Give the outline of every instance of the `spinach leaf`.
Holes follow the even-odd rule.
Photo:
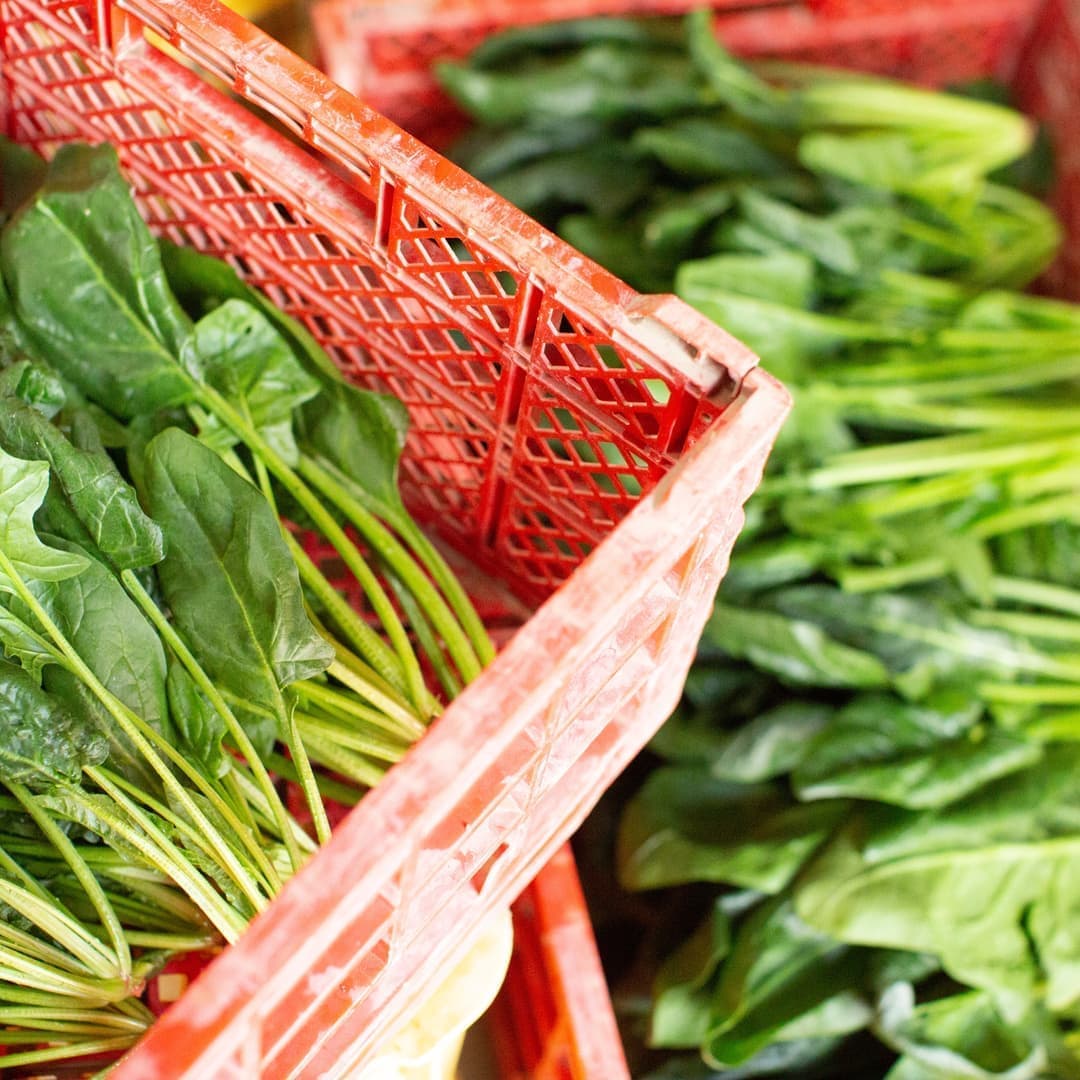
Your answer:
[[[44,500],[49,484],[49,465],[42,461],[27,461],[11,456],[0,448],[0,550],[11,564],[14,572],[25,581],[58,581],[75,576],[85,568],[87,560],[84,556],[55,549],[43,544],[34,529],[33,516]],[[15,583],[0,569],[0,592],[16,593]]]
[[[796,914],[791,899],[783,896],[752,912],[741,927],[722,970],[713,1001],[710,1029],[702,1049],[705,1060],[718,1067],[741,1064],[773,1041],[824,1039],[847,1034],[866,1026],[873,1016],[872,1008],[859,992],[866,975],[869,950],[850,948],[806,925]]]
[[[229,299],[199,320],[181,350],[181,361],[199,381],[209,383],[241,408],[256,428],[287,463],[294,466],[300,458],[292,432],[292,416],[295,409],[318,393],[320,385],[297,361],[289,344],[259,310],[244,301]],[[200,433],[202,440],[219,452],[227,451],[239,441],[238,436],[215,416],[209,415]]]
[[[317,632],[305,611],[298,573],[281,533],[281,527],[266,499],[208,448],[178,429],[168,428],[147,445],[143,495],[154,519],[162,526],[167,552],[157,572],[180,634],[209,675],[239,700],[249,702],[253,708],[241,710],[241,718],[260,753],[268,753],[278,732],[269,716],[284,722],[282,687],[320,673],[333,661],[333,649]]]
[[[772,612],[750,610],[718,602],[705,628],[703,642],[721,649],[734,658],[742,658],[792,684],[832,687],[874,688],[887,686],[891,680],[884,663],[871,653],[835,639],[808,619],[791,618]]]
[[[170,656],[165,684],[171,718],[192,758],[199,763],[210,776],[220,778],[228,771],[230,760],[223,746],[226,730],[224,721],[200,691],[182,664]],[[230,830],[225,828],[226,836]]]
[[[111,147],[68,144],[57,150],[40,191],[11,218],[0,237],[0,263],[19,321],[38,352],[93,400],[125,418],[188,399],[188,382],[173,360],[190,331],[190,323],[169,290],[155,241],[141,218]]]
[[[241,300],[254,307],[272,323],[291,345],[295,354],[313,375],[320,375],[332,380],[343,381],[340,372],[318,342],[300,322],[290,316],[264,294],[246,283],[228,263],[204,254],[191,247],[175,245],[164,239],[159,243],[161,258],[170,286],[192,319],[198,320],[229,299]]]
[[[42,689],[34,677],[19,666],[0,659],[0,776],[4,781],[25,784],[37,789],[61,782],[78,783],[83,766],[100,764],[107,756],[106,742],[95,733],[82,727],[57,699]]]
[[[912,808],[935,807],[956,801],[992,781],[1033,764],[1041,757],[1042,748],[1027,739],[978,723],[983,709],[979,700],[956,694],[952,705],[939,699],[936,707],[907,703],[888,696],[867,694],[843,708],[803,751],[793,773],[794,788],[800,799],[835,798],[863,798]]]
[[[770,893],[781,891],[847,812],[845,803],[796,804],[776,787],[740,785],[718,780],[701,766],[671,766],[655,770],[627,807],[619,828],[617,853],[620,881],[629,889],[649,889],[695,881],[725,882]]]
[[[45,177],[46,167],[44,160],[32,151],[4,136],[0,136],[0,227],[40,187]]]
[[[779,777],[812,759],[821,731],[827,731],[836,710],[831,706],[813,702],[795,700],[783,703],[754,718],[740,727],[723,747],[709,762],[710,773],[719,779],[751,784]]]
[[[123,479],[106,453],[81,450],[72,445],[59,429],[34,408],[15,397],[0,398],[0,447],[23,459],[47,461],[51,467],[50,475],[58,495],[66,502],[97,548],[120,570],[152,565],[162,558],[163,548],[160,530],[142,511],[134,491]]]
[[[408,430],[408,412],[397,398],[364,390],[342,381],[325,382],[319,394],[299,410],[297,428],[304,452],[330,462],[349,483],[349,490],[373,512],[391,521],[397,520],[404,512],[398,485],[398,466]]]
[[[67,400],[65,389],[57,377],[38,363],[23,358],[0,371],[0,396],[17,398],[36,409],[44,418],[51,419],[63,408]]]
[[[764,177],[778,176],[788,171],[790,166],[747,131],[709,117],[690,116],[676,119],[661,127],[643,127],[634,132],[629,142],[635,149],[651,154],[665,166],[681,176],[699,179],[717,179],[735,176]]]
[[[912,819],[908,829],[920,830],[905,857],[873,858],[873,827],[865,819],[842,831],[801,877],[794,890],[799,915],[823,933],[846,943],[910,949],[938,955],[944,968],[956,981],[997,993],[1032,995],[1041,991],[1052,1010],[1070,1008],[1080,997],[1080,946],[1067,929],[1071,924],[1073,900],[1080,892],[1080,835],[1073,833],[1045,839],[1034,828],[1027,836],[1007,841],[969,835],[975,846],[950,844],[949,817],[952,810],[963,816],[963,802],[936,812],[935,818]],[[1004,790],[984,789],[1001,797]]]
[[[910,985],[900,984],[891,989],[881,1003],[879,1030],[883,1038],[902,1055],[887,1075],[887,1080],[951,1080],[954,1076],[975,1080],[1037,1080],[1049,1074],[1050,1056],[1039,1040],[1039,1024],[1014,1024],[1004,1019],[990,994],[977,991],[958,994],[916,1004]]]
[[[829,586],[808,585],[789,588],[775,594],[772,599],[775,609],[792,619],[809,621],[838,641],[869,650],[889,668],[894,685],[907,696],[921,699],[936,686],[969,680],[975,676],[1009,679],[1036,659],[1029,643],[999,631],[973,627],[960,618],[940,596],[881,593],[870,595],[848,594]]]
[[[166,656],[156,632],[112,572],[94,558],[86,558],[86,564],[78,575],[60,582],[40,581],[32,585],[34,594],[86,664],[108,690],[140,717],[167,737],[172,735],[166,696]],[[62,539],[49,537],[56,549],[76,555],[82,554],[76,545]]]

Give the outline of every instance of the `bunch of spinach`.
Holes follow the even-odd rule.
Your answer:
[[[751,346],[796,399],[740,538],[678,712],[653,742],[617,829],[618,873],[646,930],[636,965],[616,992],[629,1026],[656,1052],[634,1058],[651,1077],[858,1076],[909,1079],[1080,1077],[1080,958],[1074,926],[1080,906],[1080,759],[1080,307],[1020,293],[1055,254],[1060,232],[1048,210],[1018,186],[1037,181],[1046,161],[1026,119],[996,103],[920,90],[856,74],[781,64],[743,65],[725,53],[703,12],[683,24],[599,21],[508,32],[440,73],[448,90],[479,122],[455,150],[465,165],[635,286],[676,292]]]
[[[147,980],[174,955],[233,941],[330,832],[324,798],[351,804],[407,751],[442,705],[424,681],[413,636],[448,697],[479,672],[493,648],[462,587],[400,502],[396,478],[407,422],[399,401],[348,385],[310,335],[219,261],[157,241],[145,226],[111,147],[64,146],[47,165],[13,143],[3,143],[0,219],[0,698],[0,1022],[4,1027],[1,1067],[114,1051],[132,1045],[153,1017],[138,998]],[[324,575],[298,527],[320,533],[360,583],[369,609],[355,611]],[[286,810],[272,773],[300,785],[314,826],[314,842]]]

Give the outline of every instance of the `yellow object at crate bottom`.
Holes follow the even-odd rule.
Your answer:
[[[505,977],[513,949],[513,928],[510,911],[506,910],[490,916],[480,939],[428,998],[415,1018],[390,1040],[377,1060],[359,1074],[354,1080],[451,1080],[455,1077],[466,1031],[479,1019],[494,999]]]

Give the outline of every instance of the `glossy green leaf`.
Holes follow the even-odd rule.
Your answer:
[[[167,552],[157,571],[178,630],[205,670],[226,690],[251,706],[241,717],[260,750],[267,753],[276,733],[272,717],[282,721],[282,687],[323,672],[333,659],[333,649],[315,630],[305,610],[299,578],[273,510],[260,493],[225,464],[217,454],[180,430],[171,427],[153,439],[147,448],[144,498],[154,519],[162,526]]]
[[[120,475],[112,461],[104,451],[94,452],[78,449],[34,407],[15,397],[0,398],[0,447],[17,457],[48,462],[52,483],[99,550],[120,570],[149,566],[160,560],[163,550],[160,529],[143,511],[133,490]]]
[[[959,982],[993,991],[1030,995],[1043,990],[1052,1009],[1068,1008],[1080,998],[1080,946],[1068,929],[1073,920],[1072,899],[1080,893],[1080,832],[1049,832],[1039,814],[1058,819],[1067,813],[1050,804],[1056,784],[1046,775],[1039,800],[1033,800],[1038,778],[1010,787],[1010,778],[984,789],[970,799],[921,816],[872,818],[868,832],[855,825],[839,835],[799,880],[795,894],[799,915],[819,930],[847,943],[909,949],[938,955],[945,970]],[[1010,799],[1027,799],[1028,805],[1010,805]],[[983,832],[978,827],[980,818],[991,826]],[[880,829],[884,843],[874,843]],[[1069,812],[1075,817],[1075,794]]]
[[[794,788],[800,799],[845,798],[870,799],[916,809],[943,805],[956,801],[992,781],[1033,764],[1041,757],[1042,749],[1032,741],[979,723],[982,703],[965,695],[954,695],[952,705],[940,700],[937,707],[907,703],[886,695],[867,695],[859,696],[815,736],[796,765],[793,776]]]
[[[9,661],[0,660],[0,775],[6,781],[24,784],[38,788],[61,782],[78,783],[83,767],[99,764],[106,756],[106,743],[96,733],[84,729],[59,701],[43,689],[32,675]]]
[[[770,893],[781,891],[845,814],[845,803],[796,804],[776,787],[739,785],[715,779],[701,766],[673,766],[656,769],[628,805],[619,828],[617,858],[620,879],[628,889],[651,889],[695,881],[724,882]]]
[[[223,746],[226,730],[224,721],[199,690],[191,677],[179,662],[170,657],[166,680],[166,690],[171,719],[192,758],[200,764],[210,776],[221,778],[229,769],[229,758]]]
[[[15,573],[25,581],[44,580],[58,581],[74,576],[84,569],[87,561],[83,555],[56,550],[42,543],[34,530],[33,517],[45,497],[49,483],[49,465],[42,461],[27,461],[12,456],[0,449],[0,550],[12,564]],[[0,570],[0,591],[15,592],[15,584]]]
[[[864,1027],[874,1015],[871,1006],[858,992],[865,976],[869,952],[845,946],[801,922],[789,898],[781,898],[754,911],[742,925],[722,971],[714,998],[710,1030],[703,1048],[704,1059],[717,1067],[735,1065],[751,1059],[771,1042],[840,1036]]]
[[[399,400],[388,395],[373,393],[343,382],[324,383],[319,395],[300,409],[298,431],[304,451],[325,459],[350,481],[348,489],[377,514],[392,518],[402,513],[402,504],[397,482],[399,461],[408,430],[408,413]]]
[[[709,762],[710,773],[719,779],[752,784],[782,776],[804,763],[811,755],[821,732],[828,729],[836,711],[832,706],[797,700],[783,703],[757,716],[742,726]]]
[[[37,598],[85,663],[107,689],[145,721],[167,736],[172,735],[165,689],[166,667],[165,652],[156,632],[112,572],[94,558],[86,558],[86,564],[77,576],[60,581],[37,582],[32,586]],[[67,541],[50,537],[50,542],[58,549],[76,556],[81,554],[77,546]]]
[[[668,1048],[686,1048],[698,1046],[705,1039],[709,1026],[712,994],[707,985],[729,950],[731,943],[730,920],[721,903],[717,902],[695,932],[665,960],[658,970],[653,989],[653,1006],[651,1015],[649,1041],[652,1046]]]
[[[242,411],[287,463],[295,465],[300,457],[291,428],[293,411],[319,393],[319,384],[296,359],[289,344],[259,310],[242,300],[228,299],[197,322],[181,353],[183,364],[200,380],[213,386]],[[239,442],[238,436],[211,415],[199,434],[203,441],[221,453]]]
[[[859,688],[875,688],[889,685],[889,673],[883,663],[871,653],[836,640],[810,621],[785,617],[775,613],[717,604],[704,632],[703,640],[736,658],[745,659],[791,684]]]
[[[111,147],[68,144],[56,152],[41,190],[9,222],[0,241],[0,262],[18,317],[38,352],[93,400],[124,417],[188,399],[190,386],[174,360],[191,325],[169,290],[156,242],[143,222]]]

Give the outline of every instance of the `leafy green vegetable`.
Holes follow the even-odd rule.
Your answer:
[[[166,555],[157,572],[179,630],[206,671],[245,705],[241,712],[254,742],[266,754],[284,722],[283,689],[289,684],[321,674],[333,660],[333,650],[312,625],[305,612],[298,574],[271,508],[257,490],[192,437],[172,427],[159,435],[147,446],[144,499],[166,540]]]
[[[690,881],[722,881],[771,893],[781,891],[842,818],[846,808],[843,803],[796,804],[775,787],[741,785],[715,779],[706,769],[695,767],[667,767],[655,771],[628,807],[619,833],[618,858],[620,880],[631,889],[657,888]]]

